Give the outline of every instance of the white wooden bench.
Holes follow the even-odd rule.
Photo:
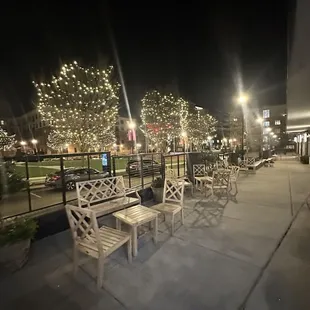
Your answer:
[[[133,197],[126,196],[136,192],[137,198],[138,196],[136,191],[129,189],[125,189],[124,181],[122,176],[114,177],[94,180],[79,182],[76,183],[76,187],[78,203],[78,207],[82,207],[86,206],[90,209],[94,211],[97,217],[99,217],[140,203],[140,199]]]
[[[260,161],[256,161],[255,158],[248,158],[247,167],[251,169],[254,173],[256,173],[256,169],[262,164],[262,161],[258,160]]]

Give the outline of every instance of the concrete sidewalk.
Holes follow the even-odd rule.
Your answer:
[[[310,167],[296,162],[285,161],[276,163],[274,168],[263,167],[254,174],[240,176],[239,193],[228,200],[210,201],[200,197],[186,199],[185,226],[178,224],[175,236],[170,238],[169,229],[164,221],[160,225],[159,243],[155,246],[150,239],[150,235],[142,233],[139,243],[139,253],[130,266],[126,260],[125,251],[121,249],[110,257],[105,267],[105,288],[98,292],[95,284],[96,262],[86,257],[75,280],[72,275],[71,250],[72,241],[69,231],[64,232],[37,242],[33,245],[31,259],[25,268],[11,276],[0,273],[0,309],[7,309],[102,309],[246,309],[310,309],[310,303],[307,290],[310,283],[310,250],[308,250],[310,242],[310,211],[305,207],[297,214],[303,201],[307,195],[310,178]],[[113,225],[114,219],[107,217],[103,222]]]

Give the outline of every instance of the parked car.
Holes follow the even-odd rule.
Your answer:
[[[141,164],[140,160],[136,159],[137,160],[131,160],[127,163],[126,167],[126,171],[129,175],[133,176],[135,175],[137,176],[141,174],[141,167],[143,167],[143,175],[159,173],[162,173],[162,168],[161,164],[156,161],[148,159],[143,159]]]
[[[95,169],[81,168],[66,168],[68,169],[64,169],[64,173],[65,179],[64,181],[66,190],[69,191],[74,190],[76,187],[76,182],[89,180],[89,176],[91,180],[104,178],[108,176],[108,172],[101,172]],[[45,186],[50,187],[56,188],[57,189],[61,189],[63,184],[61,176],[61,171],[57,171],[55,172],[47,175],[45,181]]]

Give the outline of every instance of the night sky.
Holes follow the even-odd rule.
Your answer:
[[[232,103],[232,98],[241,82],[260,105],[285,103],[287,11],[286,1],[267,0],[253,1],[213,1],[218,4],[206,5],[207,1],[187,1],[182,4],[175,1],[111,1],[107,3],[103,1],[65,1],[58,6],[55,1],[42,1],[38,2],[29,0],[24,5],[11,0],[1,5],[0,14],[1,48],[0,55],[0,116],[18,115],[33,108],[34,90],[31,83],[33,79],[47,78],[59,68],[60,64],[67,61],[78,60],[84,65],[109,63],[116,64],[112,41],[115,41],[124,76],[130,104],[134,115],[139,114],[139,102],[147,90],[157,88],[175,92],[196,104],[205,107],[213,113],[227,109]]]

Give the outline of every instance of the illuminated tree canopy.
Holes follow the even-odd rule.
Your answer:
[[[37,104],[38,110],[44,120],[48,122],[51,128],[51,132],[48,138],[49,147],[58,150],[67,144],[73,144],[82,152],[102,148],[114,143],[115,139],[114,135],[115,125],[117,119],[119,102],[118,94],[119,88],[119,84],[113,81],[113,67],[110,67],[105,70],[100,70],[94,67],[84,68],[74,61],[73,63],[63,65],[58,75],[52,77],[51,81],[47,83],[34,83],[37,93]]]
[[[203,144],[207,142],[207,140],[215,134],[217,121],[214,117],[209,114],[204,110],[196,110],[192,109],[188,114],[186,132],[189,143],[192,143],[199,151]]]
[[[142,100],[141,118],[143,126],[141,128],[146,136],[152,141],[158,149],[165,151],[168,143],[172,141],[172,139],[180,136],[187,115],[187,107],[188,103],[184,100],[174,98],[172,94],[163,95],[155,90],[147,93]]]
[[[8,135],[8,134],[4,129],[0,127],[0,151],[6,151],[11,149],[16,143],[15,135]]]

